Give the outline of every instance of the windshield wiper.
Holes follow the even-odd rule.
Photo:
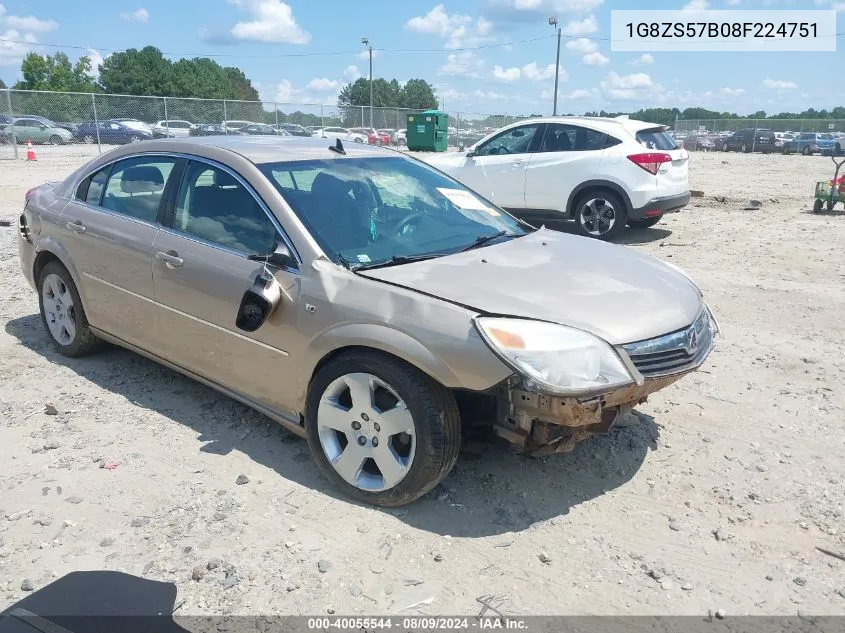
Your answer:
[[[376,269],[427,260],[443,256],[443,253],[433,253],[429,254],[406,256],[395,255],[388,260],[369,264],[353,265],[351,270],[355,271]]]
[[[472,243],[461,249],[457,252],[466,252],[480,247],[496,239],[503,237],[519,237],[522,235],[510,233],[503,230],[491,235],[481,236],[475,239]]]

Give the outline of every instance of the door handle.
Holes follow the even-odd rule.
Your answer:
[[[77,233],[84,233],[86,230],[86,228],[79,219],[74,221],[68,221],[65,226],[70,230]]]
[[[156,252],[155,257],[159,260],[163,261],[169,269],[173,269],[177,267],[182,266],[183,262],[182,258],[178,257],[178,253],[175,251],[171,251],[167,252]]]

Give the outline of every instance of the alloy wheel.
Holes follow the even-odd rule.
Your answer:
[[[95,142],[95,138],[93,136],[89,135],[85,135],[83,139],[84,143],[88,144],[92,144]]]
[[[598,237],[605,235],[612,230],[616,223],[616,211],[612,204],[607,200],[599,197],[591,199],[582,206],[579,217],[579,220],[584,230],[591,235]]]
[[[414,459],[416,444],[415,424],[409,408],[392,387],[378,377],[368,373],[349,373],[331,382],[320,398],[316,420],[320,446],[333,469],[348,483],[361,490],[376,492],[391,489],[401,482],[408,473]]]
[[[50,333],[59,344],[66,346],[72,343],[76,335],[76,318],[72,295],[70,290],[61,278],[55,274],[50,274],[44,278],[42,290],[42,297],[47,326]]]

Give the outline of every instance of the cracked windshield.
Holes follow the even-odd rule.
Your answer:
[[[332,159],[270,164],[260,166],[330,258],[354,269],[454,253],[468,248],[524,235],[527,229],[513,218],[458,183],[430,168],[398,157],[336,160]]]

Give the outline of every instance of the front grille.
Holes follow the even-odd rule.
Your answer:
[[[685,372],[698,366],[706,359],[713,347],[715,340],[714,324],[706,307],[691,325],[681,330],[659,337],[622,346],[635,366],[643,376],[653,378]]]

